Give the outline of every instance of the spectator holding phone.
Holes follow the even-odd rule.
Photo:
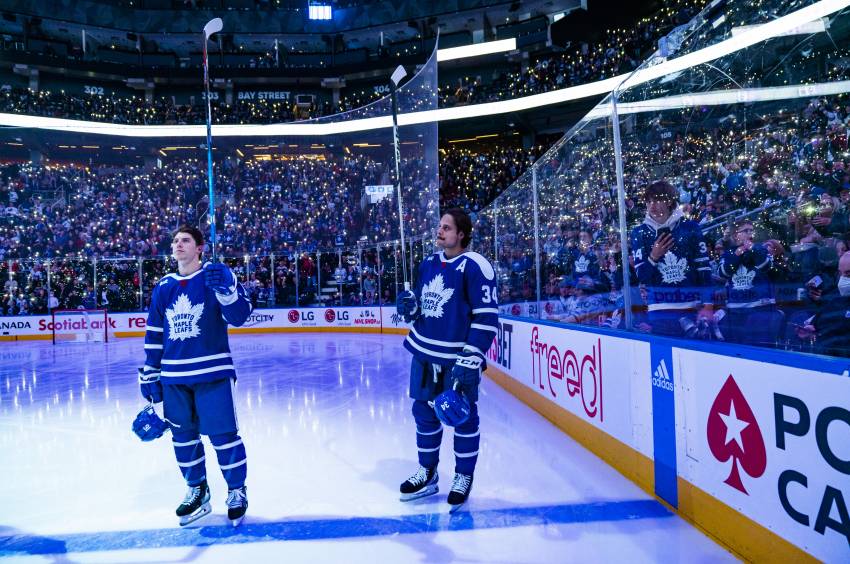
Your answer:
[[[814,291],[818,292],[820,305],[817,312],[797,328],[797,336],[801,339],[810,339],[814,341],[814,350],[818,353],[837,356],[847,356],[850,349],[850,252],[845,252],[840,258],[838,264],[838,279],[835,291],[828,293],[824,293],[812,284],[810,292]]]
[[[678,206],[678,192],[668,181],[660,180],[649,185],[645,193],[647,213],[643,223],[632,230],[630,240],[638,281],[647,289],[648,321],[653,333],[671,336],[698,336],[700,326],[707,326],[714,318],[710,268],[706,242],[700,227],[695,221],[687,220]]]

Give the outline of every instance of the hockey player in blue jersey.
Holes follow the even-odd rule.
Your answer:
[[[697,336],[699,326],[708,326],[713,320],[713,299],[711,281],[711,272],[706,244],[700,226],[695,222],[686,219],[678,206],[678,191],[666,181],[657,181],[648,186],[645,194],[647,210],[644,222],[632,230],[630,240],[636,273],[640,284],[647,289],[648,320],[654,334],[674,336]]]
[[[241,326],[246,320],[252,309],[244,290],[228,267],[220,263],[207,263],[202,267],[200,259],[204,243],[202,232],[185,224],[175,232],[171,243],[172,253],[178,264],[178,272],[164,276],[154,288],[147,323],[144,348],[146,355],[145,366],[138,372],[142,396],[155,403],[164,402],[164,418],[171,425],[173,445],[178,465],[190,489],[176,511],[182,527],[210,513],[210,494],[206,479],[205,456],[200,434],[208,435],[229,490],[227,498],[228,517],[235,527],[242,521],[248,506],[245,483],[247,467],[245,448],[239,435],[233,395],[236,376],[228,342],[227,325]]]
[[[493,267],[482,255],[466,250],[471,240],[472,224],[468,214],[456,208],[447,211],[440,220],[436,242],[441,251],[424,259],[419,267],[415,290],[402,293],[397,302],[398,313],[413,324],[404,345],[413,355],[411,364],[409,394],[413,401],[412,411],[416,425],[416,440],[420,469],[400,486],[401,500],[406,501],[438,493],[438,463],[444,423],[454,427],[455,474],[448,500],[452,513],[465,503],[471,491],[480,442],[477,402],[481,372],[485,367],[485,355],[496,333],[498,316],[497,283]]]

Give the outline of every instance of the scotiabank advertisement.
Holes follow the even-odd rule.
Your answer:
[[[382,324],[382,307],[328,307],[316,308],[263,309],[253,311],[242,327],[229,329],[238,332],[243,329],[310,328],[314,327],[329,328],[359,328],[381,330]],[[0,317],[0,336],[13,337],[35,337],[51,338],[54,328],[54,322],[51,316]],[[60,333],[83,332],[90,330],[99,331],[103,329],[103,314],[68,312],[56,316],[56,331]],[[110,313],[106,321],[110,336],[123,336],[143,332],[146,327],[147,312],[137,313]],[[404,326],[402,320],[398,326]]]
[[[646,342],[613,337],[548,325],[503,318],[499,323],[499,330],[488,353],[488,363],[544,397],[629,446],[650,457],[653,451],[652,438],[651,389],[646,376],[650,362],[650,347]]]
[[[682,384],[679,405],[684,406],[684,420],[680,426],[680,476],[694,485],[819,559],[828,562],[850,562],[850,380],[845,376],[690,350],[673,349]]]

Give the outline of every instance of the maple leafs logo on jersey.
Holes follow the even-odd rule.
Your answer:
[[[664,257],[664,261],[658,264],[658,268],[661,274],[664,283],[678,283],[685,280],[685,273],[688,268],[687,258],[678,258],[672,251],[668,251]]]
[[[575,261],[575,272],[580,273],[584,273],[588,271],[590,261],[582,254],[579,259]]]
[[[425,317],[441,318],[444,314],[443,306],[449,301],[454,293],[454,289],[449,288],[445,288],[443,274],[438,274],[428,283],[423,286],[421,297],[421,302],[422,312]]]
[[[755,270],[750,271],[745,266],[741,266],[731,278],[733,289],[738,290],[748,290],[753,288],[753,280],[756,274]]]
[[[193,305],[186,294],[180,294],[174,304],[172,308],[167,309],[165,313],[169,326],[169,339],[174,340],[183,340],[199,336],[200,332],[199,322],[204,309],[204,303]]]

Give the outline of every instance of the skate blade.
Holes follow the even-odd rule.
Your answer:
[[[460,510],[466,503],[466,501],[456,505],[450,505],[450,509],[449,510],[450,514],[453,514]]]
[[[231,523],[234,528],[239,526],[243,520],[244,518],[244,516],[231,520]]]
[[[184,527],[192,524],[196,522],[200,519],[211,513],[211,506],[208,502],[200,507],[197,511],[189,515],[181,517],[179,523],[181,527]]]
[[[438,486],[436,485],[429,486],[418,492],[413,493],[409,494],[401,494],[400,501],[406,502],[411,501],[433,495],[439,492]]]

